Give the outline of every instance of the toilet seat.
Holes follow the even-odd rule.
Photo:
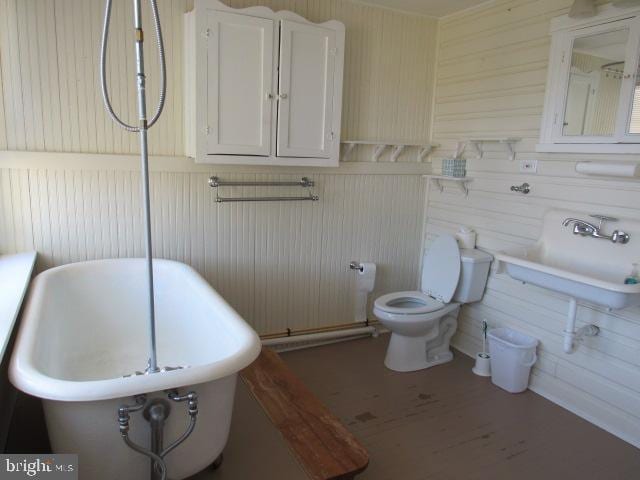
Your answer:
[[[397,320],[399,316],[404,316],[408,319],[415,320],[426,320],[440,316],[434,313],[443,310],[450,305],[459,280],[461,268],[460,253],[456,240],[451,235],[442,235],[433,241],[429,250],[423,260],[421,286],[421,291],[407,291],[395,292],[381,296],[374,303],[374,314],[389,318],[393,318]]]
[[[395,314],[415,315],[433,312],[440,310],[446,306],[446,304],[420,291],[402,291],[384,295],[375,300],[374,307],[384,312]]]

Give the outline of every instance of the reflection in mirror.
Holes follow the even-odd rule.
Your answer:
[[[635,76],[635,81],[633,93],[633,99],[631,109],[631,113],[629,117],[629,122],[627,126],[627,133],[632,134],[640,134],[640,61],[639,66]]]
[[[630,30],[625,28],[574,39],[563,129],[564,136],[612,136],[615,130],[616,116],[624,71],[625,50]],[[638,115],[637,128],[640,134],[640,98],[636,115]]]

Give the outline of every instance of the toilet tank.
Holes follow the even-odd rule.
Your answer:
[[[493,258],[490,254],[477,249],[460,249],[461,265],[461,270],[458,285],[452,300],[461,303],[466,303],[477,302],[482,298],[488,277],[490,265]]]

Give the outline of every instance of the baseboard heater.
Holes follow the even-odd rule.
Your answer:
[[[367,321],[320,328],[294,331],[289,329],[285,332],[260,336],[263,346],[282,347],[277,349],[281,351],[297,349],[312,345],[325,344],[348,340],[361,337],[372,336],[377,337],[378,333],[378,323]]]

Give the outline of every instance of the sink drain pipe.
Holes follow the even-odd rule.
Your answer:
[[[576,329],[577,303],[575,297],[569,297],[569,307],[567,317],[567,323],[564,332],[564,336],[563,349],[566,354],[573,354],[584,337],[597,336],[600,330],[596,325],[590,324]]]

